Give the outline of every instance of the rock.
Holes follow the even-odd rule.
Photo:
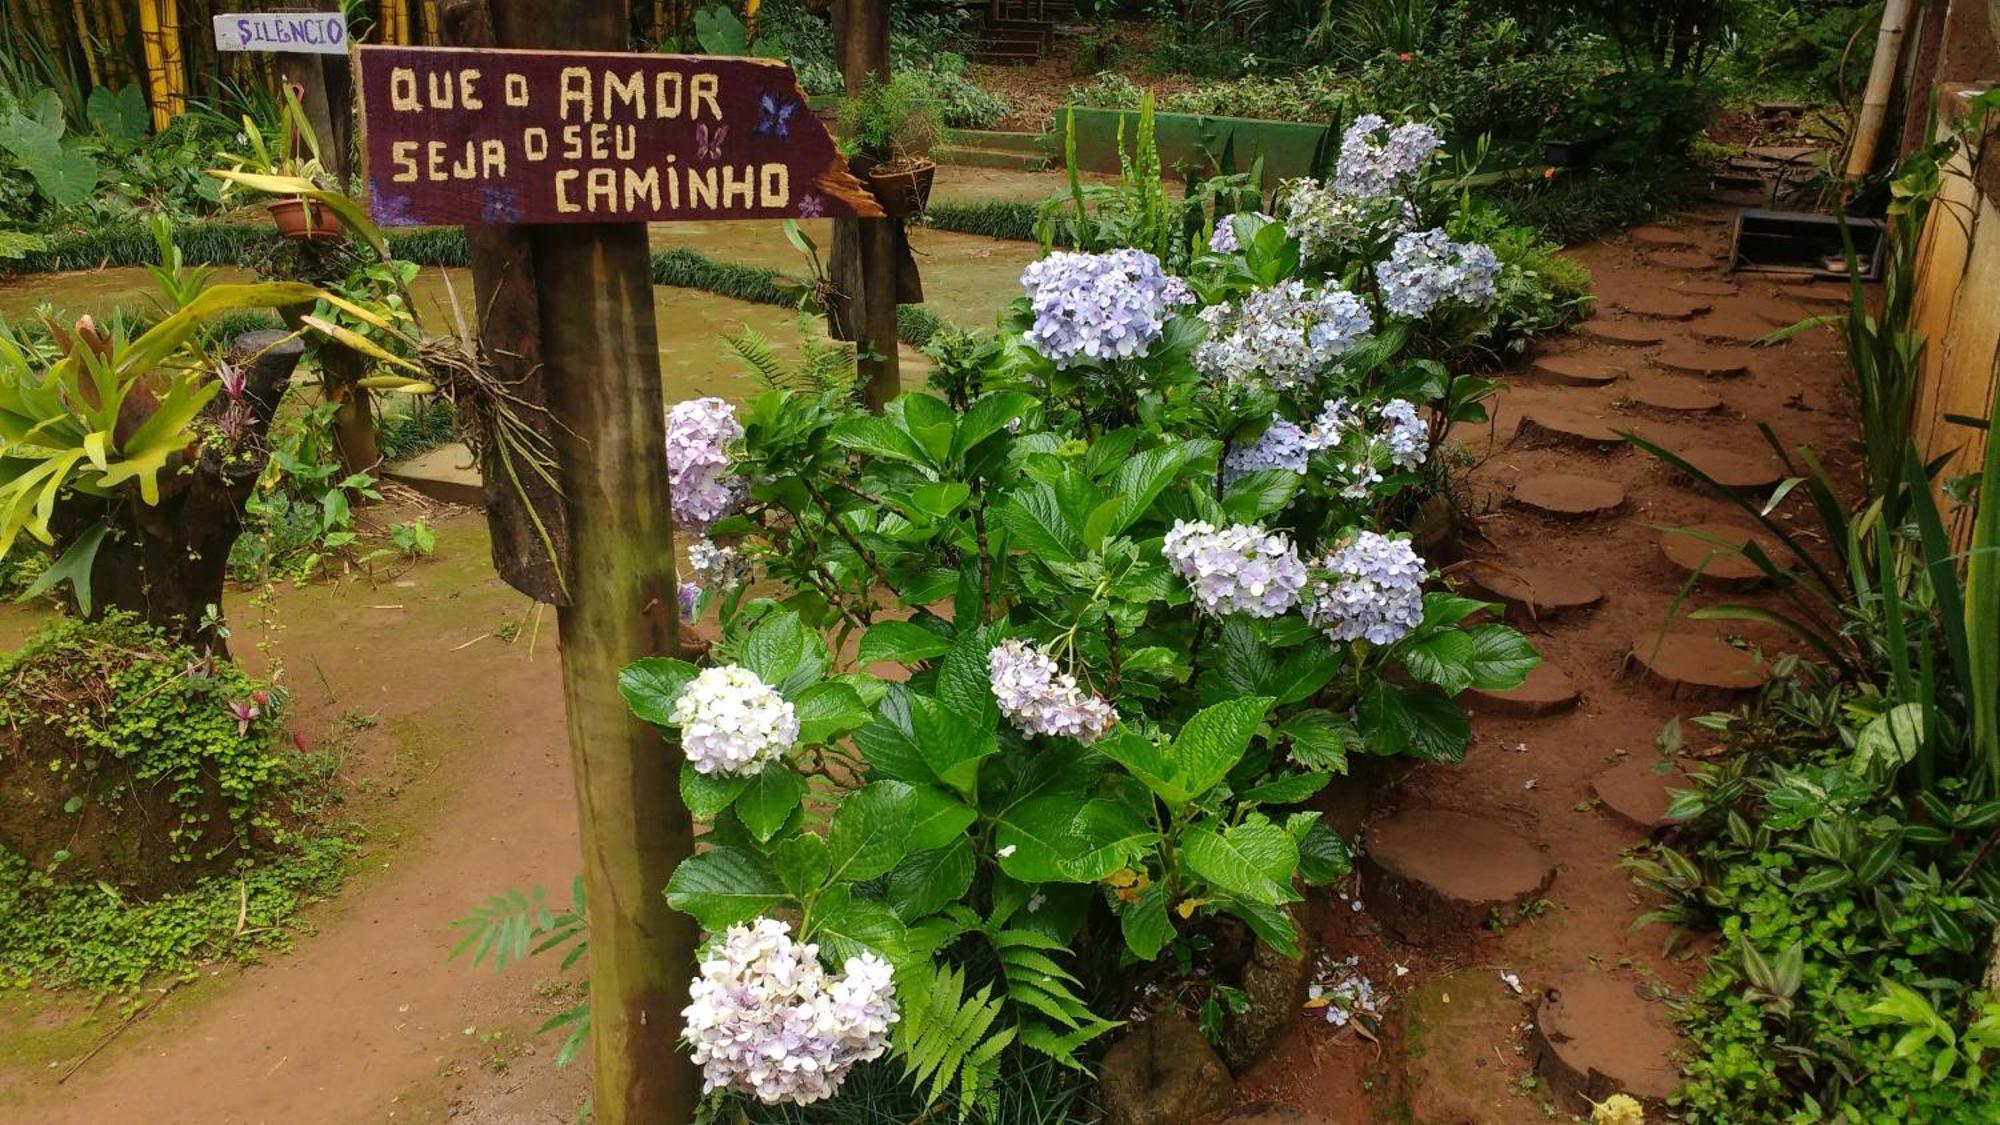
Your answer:
[[[1161,1011],[1132,1029],[1107,1051],[1099,1069],[1098,1095],[1105,1125],[1190,1125],[1227,1108],[1232,1100],[1232,1079],[1227,1067],[1193,1025],[1177,1010]]]
[[[1663,330],[1656,325],[1641,322],[1592,319],[1579,324],[1576,331],[1583,336],[1605,342],[1625,346],[1653,346],[1661,343],[1665,338]]]
[[[1539,406],[1533,408],[1521,418],[1512,443],[1525,446],[1550,445],[1597,450],[1617,449],[1626,447],[1624,439],[1603,420],[1578,411],[1555,406]]]
[[[1662,252],[1644,254],[1644,259],[1647,264],[1664,269],[1695,271],[1716,268],[1719,264],[1717,257],[1704,252],[1684,250],[1667,250]]]
[[[1631,315],[1652,319],[1684,321],[1709,311],[1711,303],[1695,297],[1669,292],[1653,291],[1648,293],[1618,301],[1618,306]]]
[[[1625,390],[1625,401],[1635,406],[1674,414],[1710,412],[1720,408],[1723,401],[1719,395],[1696,381],[1674,377],[1649,377],[1633,381]]]
[[[1544,658],[1518,688],[1494,691],[1472,688],[1461,694],[1460,701],[1471,709],[1488,714],[1527,718],[1545,717],[1572,709],[1579,703],[1579,692],[1565,672]]]
[[[1626,371],[1619,362],[1607,356],[1580,353],[1537,356],[1530,364],[1531,370],[1544,381],[1561,385],[1590,387],[1607,385],[1623,377]]]
[[[1740,452],[1736,449],[1705,445],[1684,448],[1675,452],[1683,461],[1722,488],[1740,491],[1758,490],[1774,486],[1784,478],[1785,467],[1768,454]],[[1759,448],[1752,440],[1751,449]]]
[[[1734,377],[1747,374],[1753,355],[1744,349],[1711,347],[1677,342],[1649,358],[1651,363],[1665,370],[1713,378]]]
[[[1367,829],[1364,857],[1366,903],[1375,916],[1406,941],[1422,944],[1466,939],[1479,931],[1496,911],[1504,915],[1547,890],[1556,875],[1553,862],[1531,843],[1488,817],[1477,817],[1435,809],[1408,809],[1374,821]]]
[[[1769,669],[1757,654],[1733,647],[1719,638],[1698,634],[1647,631],[1633,639],[1630,658],[1651,682],[1665,690],[1671,698],[1725,698],[1761,687],[1769,677]]]
[[[1593,607],[1604,599],[1604,591],[1586,576],[1558,568],[1531,564],[1515,565],[1479,560],[1466,565],[1461,572],[1474,592],[1522,612],[1531,618],[1555,617],[1569,611]]]
[[[1776,566],[1789,566],[1794,557],[1775,538],[1762,532],[1727,524],[1709,523],[1665,530],[1660,541],[1662,552],[1671,565],[1684,575],[1698,575],[1703,585],[1719,589],[1751,589],[1769,580],[1763,567],[1731,549],[1755,543]]]
[[[1257,941],[1243,972],[1242,987],[1249,1001],[1246,1011],[1230,1019],[1224,1041],[1224,1056],[1232,1072],[1243,1075],[1274,1048],[1286,1030],[1299,1022],[1313,963],[1318,951],[1317,933],[1301,919],[1299,910],[1292,912],[1294,933],[1299,936],[1300,957],[1288,958],[1262,941]]]
[[[1631,755],[1596,776],[1590,783],[1592,791],[1606,810],[1632,825],[1649,833],[1677,822],[1666,817],[1671,799],[1669,789],[1691,789],[1689,779],[1676,768],[1659,769],[1663,759]]]
[[[1562,518],[1582,518],[1600,516],[1616,510],[1626,501],[1623,487],[1613,481],[1560,473],[1549,473],[1524,477],[1516,485],[1511,498],[1513,503],[1547,515]]]
[[[1626,233],[1629,240],[1638,246],[1663,249],[1693,249],[1697,244],[1697,240],[1686,231],[1657,225],[1633,227]]]
[[[1680,1073],[1672,1058],[1681,1041],[1672,1029],[1662,1004],[1643,1000],[1632,984],[1598,972],[1560,976],[1547,988],[1537,1008],[1533,1048],[1537,1072],[1547,1079],[1564,1109],[1588,1116],[1591,1103],[1623,1092],[1637,1099],[1650,1111],[1659,1112],[1680,1084]]]
[[[1504,984],[1497,966],[1473,965],[1431,978],[1410,993],[1399,1007],[1404,1050],[1401,1057],[1409,1112],[1390,1115],[1390,1119],[1429,1125],[1497,1125],[1542,1119],[1532,1102],[1517,1096],[1515,1084],[1526,1070],[1526,1062],[1515,1054],[1521,1038],[1519,1028],[1528,1014],[1527,1001]]]

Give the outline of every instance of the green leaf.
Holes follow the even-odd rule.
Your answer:
[[[750,779],[743,777],[728,777],[697,772],[691,764],[683,763],[680,774],[679,787],[683,802],[696,820],[710,821],[736,800],[750,784]]]
[[[1125,905],[1120,914],[1120,928],[1127,946],[1140,960],[1151,961],[1173,940],[1175,930],[1169,914],[1164,883],[1154,882],[1140,893],[1136,900]]]
[[[643,720],[665,728],[674,725],[670,717],[675,702],[687,685],[699,673],[693,664],[681,660],[663,657],[650,657],[635,662],[622,669],[619,676],[619,689],[634,713]]]
[[[859,881],[873,878],[889,871],[901,857],[912,827],[909,817],[917,799],[914,787],[899,781],[878,781],[849,794],[835,810],[826,835],[832,878],[837,881]]]
[[[1509,690],[1520,686],[1541,661],[1541,655],[1521,633],[1505,625],[1487,624],[1470,627],[1463,633],[1474,641],[1474,652],[1467,665],[1471,678],[1470,686],[1485,691]]]
[[[806,780],[784,763],[773,762],[752,778],[734,804],[738,817],[759,843],[767,843],[784,825],[799,805],[806,791]]]
[[[960,837],[978,818],[975,810],[944,791],[928,786],[915,786],[903,809],[905,835],[903,845],[906,851],[923,851],[945,846],[952,840]]]
[[[1124,461],[1115,473],[1111,482],[1111,496],[1089,514],[1084,530],[1084,542],[1095,548],[1109,537],[1120,533],[1142,517],[1187,464],[1197,443],[1183,442],[1144,451]]]
[[[1310,886],[1324,886],[1346,876],[1352,869],[1352,853],[1345,840],[1329,826],[1315,819],[1298,843],[1300,874]]]
[[[1275,906],[1298,899],[1289,883],[1299,864],[1297,844],[1283,828],[1269,823],[1252,821],[1218,830],[1218,821],[1209,821],[1191,828],[1182,838],[1183,854],[1190,870],[1222,891],[1265,905]]]
[[[1348,754],[1359,746],[1359,734],[1354,724],[1323,709],[1312,709],[1295,714],[1278,728],[1279,735],[1291,741],[1290,757],[1297,764],[1308,769],[1344,774],[1347,769]]]
[[[1925,705],[1919,701],[1896,705],[1869,721],[1856,738],[1854,751],[1849,763],[1850,772],[1867,777],[1876,769],[1885,767],[1892,771],[1913,760],[1925,739]]]
[[[824,677],[830,660],[824,641],[817,634],[807,630],[796,612],[784,611],[772,615],[760,622],[745,639],[740,657],[741,664],[788,699],[794,699],[808,686]]]
[[[779,879],[753,853],[738,849],[717,847],[684,860],[669,879],[666,895],[670,906],[693,917],[706,930],[719,931],[771,911],[787,898]]]
[[[830,869],[830,858],[824,839],[810,832],[802,832],[778,842],[771,850],[771,861],[785,889],[795,898],[804,899],[818,891],[825,885]]]
[[[1192,796],[1176,781],[1174,768],[1165,748],[1135,730],[1120,724],[1093,745],[1093,749],[1121,765],[1163,799],[1175,804],[1185,804]]]
[[[1284,909],[1237,896],[1225,896],[1219,903],[1222,909],[1244,921],[1263,942],[1287,957],[1298,957],[1300,952],[1297,930],[1289,913]]]
[[[995,837],[1001,870],[1024,883],[1095,882],[1124,866],[1153,834],[1127,803],[1105,799],[1086,801],[1066,794],[1034,799],[1009,809],[1000,822]]]
[[[1272,705],[1272,698],[1260,696],[1229,701],[1206,708],[1191,717],[1176,736],[1169,754],[1176,786],[1188,796],[1181,799],[1182,803],[1211,789],[1225,777],[1241,758]]]
[[[837,962],[872,951],[899,966],[909,960],[907,932],[902,922],[887,904],[856,895],[849,885],[837,885],[827,888],[815,903],[810,921],[810,938],[820,944],[828,957]]]
[[[149,112],[143,93],[137,84],[128,84],[115,91],[103,86],[93,89],[86,104],[86,115],[92,125],[114,144],[124,147],[136,146],[145,139],[149,125]]]
[[[1463,711],[1450,699],[1431,687],[1408,688],[1377,678],[1364,685],[1356,704],[1356,719],[1362,742],[1374,753],[1392,756],[1412,756],[1435,762],[1454,762],[1462,760],[1470,735],[1470,726]]]
[[[1005,428],[1008,424],[1032,410],[1038,403],[1034,397],[1019,391],[999,391],[987,395],[972,403],[959,421],[951,451],[954,459],[961,459],[982,441]]]
[[[1448,695],[1454,696],[1471,686],[1473,678],[1470,665],[1476,654],[1476,645],[1468,633],[1455,629],[1448,629],[1415,639],[1400,648],[1404,668],[1417,680],[1436,685]]]
[[[64,581],[71,581],[78,609],[86,619],[92,614],[92,573],[96,555],[108,531],[108,522],[100,520],[82,532],[54,563],[50,564],[16,600],[23,603],[45,594]]]
[[[873,775],[915,784],[940,782],[914,737],[913,700],[920,698],[917,693],[900,684],[892,684],[877,708],[875,719],[854,732],[853,743],[866,760]]]
[[[950,846],[907,855],[890,873],[886,900],[902,919],[908,922],[917,920],[963,898],[970,889],[974,873],[975,862],[970,838],[961,835]]]
[[[870,722],[871,712],[853,686],[833,681],[820,681],[804,689],[794,702],[795,715],[800,726],[799,741],[810,744],[827,743]]]
[[[914,694],[909,698],[910,732],[915,747],[932,773],[944,783],[969,796],[975,787],[980,761],[998,752],[997,736],[990,725],[937,699]]]
[[[1226,489],[1221,500],[1222,509],[1234,523],[1255,524],[1284,509],[1298,492],[1304,480],[1303,475],[1284,469],[1271,469],[1252,472],[1236,479]]]
[[[1301,648],[1273,670],[1258,687],[1257,694],[1274,696],[1275,705],[1280,707],[1304,701],[1312,697],[1338,674],[1346,662],[1348,650],[1343,646],[1312,643]]]
[[[1082,559],[1083,543],[1065,518],[1054,490],[1044,483],[1012,493],[997,510],[997,521],[1009,534],[1013,547],[1045,561],[1074,563]]]
[[[909,491],[902,501],[917,513],[934,520],[945,518],[955,514],[970,496],[970,487],[963,483],[954,481],[921,485]]]
[[[1004,635],[1004,625],[991,625],[964,632],[959,636],[939,667],[936,685],[936,698],[964,713],[991,730],[999,720],[998,703],[992,692],[989,664],[989,651]]]
[[[1250,788],[1240,795],[1241,801],[1267,804],[1297,804],[1311,797],[1331,781],[1331,776],[1326,773],[1315,772],[1283,775]]]
[[[836,445],[874,456],[922,467],[930,467],[929,457],[913,437],[884,419],[866,414],[854,414],[841,419],[829,432],[829,438]]]

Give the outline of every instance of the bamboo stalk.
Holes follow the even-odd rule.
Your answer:
[[[160,30],[162,49],[162,66],[168,85],[168,105],[170,119],[185,114],[187,88],[184,57],[180,32],[180,16],[178,0],[160,0]]]
[[[173,118],[165,70],[160,29],[159,0],[137,0],[141,42],[146,68],[146,84],[154,132],[166,130]]]
[[[1868,82],[1856,127],[1846,173],[1849,179],[1860,178],[1871,170],[1882,132],[1901,54],[1901,47],[1909,21],[1910,0],[1886,0]]]
[[[121,85],[134,81],[139,73],[132,63],[131,54],[131,23],[125,5],[119,0],[105,0],[103,10],[107,31],[111,45],[110,57],[115,66],[115,79]]]
[[[87,72],[93,87],[106,85],[98,60],[98,49],[101,44],[101,37],[96,34],[89,16],[85,0],[72,0],[72,16],[78,38],[85,60]]]

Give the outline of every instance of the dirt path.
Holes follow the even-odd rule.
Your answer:
[[[1492,925],[1420,926],[1419,942],[1388,933],[1369,905],[1387,889],[1363,879],[1363,912],[1331,910],[1322,929],[1335,959],[1354,954],[1375,985],[1399,994],[1380,1045],[1309,1018],[1278,1056],[1243,1083],[1244,1093],[1350,1122],[1378,1119],[1433,1123],[1547,1121],[1547,1101],[1566,1114],[1582,1108],[1533,1073],[1540,1044],[1530,1003],[1545,989],[1562,994],[1544,1037],[1574,1036],[1557,1054],[1611,1071],[1615,1086],[1663,1094],[1673,1088],[1672,1039],[1660,993],[1687,985],[1696,966],[1662,957],[1663,927],[1631,928],[1645,903],[1618,862],[1663,809],[1673,764],[1653,749],[1661,728],[1679,715],[1689,754],[1705,746],[1704,731],[1686,722],[1741,693],[1675,691],[1627,667],[1627,653],[1658,635],[1686,578],[1661,552],[1662,526],[1749,522],[1738,510],[1677,480],[1649,456],[1615,442],[1606,429],[1633,429],[1674,451],[1712,447],[1755,464],[1770,460],[1756,424],[1768,421],[1787,448],[1811,444],[1838,477],[1852,468],[1851,429],[1836,338],[1824,329],[1781,346],[1744,352],[1726,344],[1827,309],[1769,280],[1720,272],[1728,231],[1717,211],[1688,213],[1672,229],[1645,229],[1574,252],[1596,275],[1597,319],[1533,357],[1564,355],[1544,372],[1525,360],[1509,373],[1491,433],[1466,443],[1488,459],[1472,476],[1482,516],[1469,556],[1487,560],[1490,581],[1527,580],[1537,601],[1586,603],[1518,622],[1581,698],[1572,709],[1536,719],[1475,712],[1473,745],[1463,765],[1424,767],[1374,795],[1370,837],[1414,862],[1435,860],[1438,883],[1506,884],[1509,842],[1554,868],[1553,884]],[[1620,486],[1623,504],[1590,518],[1554,519],[1519,504],[1552,472]],[[1687,622],[1675,630],[1750,641],[1774,656],[1789,646],[1773,631]],[[1464,813],[1478,840],[1443,842],[1429,816]],[[1659,401],[1718,398],[1712,411],[1669,411],[1630,404],[1635,393]],[[1713,590],[1704,582],[1681,609],[1759,596]],[[1669,366],[1728,368],[1742,361],[1744,372],[1710,377]],[[1421,826],[1415,845],[1390,839],[1402,825]],[[1803,510],[1791,500],[1780,511],[1788,519]],[[1520,996],[1500,976],[1517,976]]]
[[[316,932],[261,966],[220,969],[176,993],[59,1087],[54,1082],[69,1058],[32,1059],[0,1078],[0,1117],[20,1122],[113,1125],[126,1122],[317,1123],[472,1121],[571,1122],[584,1095],[584,1067],[556,1073],[534,1027],[555,1004],[536,989],[554,967],[534,964],[499,975],[445,964],[451,921],[493,891],[540,884],[564,899],[579,862],[551,616],[531,650],[527,628],[513,645],[488,634],[523,614],[526,602],[492,577],[480,516],[451,517],[440,526],[438,557],[375,589],[360,583],[279,592],[273,648],[298,703],[292,727],[314,744],[350,716],[373,716],[377,725],[352,735],[356,804],[373,828],[357,870],[335,900],[307,910]],[[256,667],[257,611],[238,596],[228,608],[240,656]]]

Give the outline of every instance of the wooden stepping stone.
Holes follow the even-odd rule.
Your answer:
[[[1531,370],[1543,381],[1562,385],[1590,387],[1607,385],[1623,377],[1625,373],[1623,367],[1610,357],[1585,353],[1567,353],[1535,357],[1531,363]]]
[[[1579,325],[1577,330],[1581,335],[1604,342],[1626,346],[1651,346],[1659,344],[1665,339],[1665,332],[1659,326],[1639,322],[1592,319]]]
[[[1673,287],[1675,291],[1695,296],[1718,297],[1732,297],[1740,294],[1740,288],[1731,282],[1696,278],[1677,282]]]
[[[1733,221],[1732,217],[1726,212],[1710,210],[1676,212],[1674,218],[1679,222],[1686,224],[1711,225],[1727,225]]]
[[[1501,979],[1502,967],[1494,964],[1473,964],[1434,976],[1414,975],[1415,988],[1398,998],[1389,1018],[1401,1022],[1402,1042],[1410,1047],[1397,1061],[1408,1108],[1398,1119],[1419,1123],[1489,1123],[1530,1121],[1540,1118],[1516,1087],[1519,1065],[1496,1054],[1496,1045],[1513,1044],[1524,1021],[1533,1019],[1532,1003],[1540,998],[1518,994]]]
[[[1681,1075],[1673,1056],[1683,1043],[1673,1029],[1665,1004],[1642,999],[1634,984],[1604,973],[1582,972],[1560,976],[1549,983],[1536,1010],[1532,1046],[1536,1071],[1548,1081],[1561,1109],[1588,1117],[1593,1105],[1621,1092],[1636,1098],[1649,1113],[1664,1112],[1667,1100],[1681,1087]]]
[[[1723,488],[1734,490],[1758,490],[1776,486],[1784,477],[1784,467],[1767,454],[1746,453],[1733,449],[1705,445],[1690,447],[1675,451],[1684,461]]]
[[[1337,1125],[1332,1119],[1319,1114],[1304,1112],[1286,1106],[1259,1102],[1240,1109],[1223,1119],[1221,1125]]]
[[[1511,566],[1482,560],[1469,563],[1461,572],[1474,592],[1535,618],[1555,617],[1570,611],[1593,607],[1604,599],[1604,592],[1597,584],[1580,574],[1551,567],[1532,565]]]
[[[1600,478],[1558,473],[1525,476],[1516,485],[1511,498],[1514,503],[1549,516],[1575,519],[1601,516],[1617,510],[1625,502],[1625,490],[1618,483]]]
[[[1793,301],[1777,301],[1768,303],[1760,302],[1749,307],[1753,317],[1776,328],[1786,328],[1804,320],[1825,314],[1825,310],[1817,310]]]
[[[1463,704],[1482,713],[1519,718],[1539,718],[1571,710],[1580,702],[1580,694],[1566,673],[1545,658],[1517,688],[1491,691],[1474,688],[1466,690],[1459,698]]]
[[[1774,564],[1788,567],[1793,560],[1792,554],[1768,534],[1717,522],[1665,530],[1660,541],[1661,550],[1668,562],[1684,575],[1698,575],[1703,585],[1719,589],[1741,590],[1754,588],[1768,581],[1766,572],[1754,562],[1721,543],[1742,547],[1754,542]]]
[[[1743,348],[1722,348],[1678,342],[1649,357],[1651,362],[1662,369],[1711,378],[1739,377],[1747,374],[1753,355]]]
[[[1661,758],[1631,756],[1621,761],[1596,776],[1590,783],[1592,792],[1604,809],[1637,828],[1650,833],[1679,822],[1667,816],[1671,801],[1670,791],[1691,789],[1689,779],[1676,768],[1660,769]]]
[[[1668,250],[1644,255],[1644,260],[1647,264],[1664,269],[1695,271],[1713,269],[1719,267],[1719,259],[1713,255],[1697,251],[1677,250]]]
[[[1851,295],[1848,289],[1828,286],[1793,285],[1780,287],[1778,291],[1781,296],[1809,305],[1844,308],[1851,304]]]
[[[1640,407],[1670,413],[1698,413],[1715,411],[1723,405],[1721,397],[1702,383],[1693,380],[1661,376],[1633,380],[1625,390],[1625,401]]]
[[[1555,863],[1531,843],[1488,816],[1472,816],[1436,809],[1408,809],[1371,822],[1366,831],[1367,908],[1402,939],[1421,944],[1464,937],[1477,933],[1495,911],[1506,914],[1546,891],[1555,878]]]
[[[1634,227],[1626,235],[1635,245],[1665,249],[1693,249],[1699,244],[1687,231],[1657,225]]]
[[[1704,317],[1688,325],[1689,334],[1701,343],[1717,345],[1763,346],[1775,329],[1757,318],[1745,316],[1738,311]]]
[[[1521,418],[1512,443],[1526,446],[1545,445],[1601,450],[1623,447],[1627,443],[1605,421],[1582,412],[1555,406],[1540,406],[1533,408]]]
[[[1656,630],[1645,630],[1634,639],[1630,658],[1651,684],[1664,690],[1672,698],[1726,697],[1763,686],[1769,674],[1764,662],[1753,653],[1738,649],[1715,637],[1700,634],[1680,633],[1659,634]]]
[[[1656,291],[1615,302],[1619,307],[1632,315],[1652,319],[1684,321],[1706,312],[1711,308],[1710,302],[1669,292]]]

